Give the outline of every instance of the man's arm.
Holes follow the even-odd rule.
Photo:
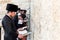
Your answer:
[[[12,35],[17,36],[17,34],[14,30],[13,32],[10,21],[6,20],[4,20],[3,23],[4,28],[7,33],[11,35],[14,34]]]

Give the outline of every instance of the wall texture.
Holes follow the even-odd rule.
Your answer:
[[[16,0],[18,1],[14,0],[2,0],[4,1],[0,0],[0,18],[1,18],[5,15],[6,11],[5,8],[7,3],[11,3],[19,5],[20,8],[26,9],[29,11],[26,13],[30,13],[30,28],[32,32],[31,36],[31,40],[60,40],[60,0],[31,0],[31,3],[30,0]],[[2,2],[1,3],[1,1],[2,1]]]
[[[60,3],[59,5],[60,1],[60,0],[31,0],[31,26],[33,34],[32,33],[33,37],[32,39],[34,40],[60,40]],[[32,27],[33,27],[33,28],[32,29]],[[33,39],[33,38],[34,38],[35,39]]]

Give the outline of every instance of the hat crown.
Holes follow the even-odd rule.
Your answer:
[[[7,4],[6,10],[11,11],[17,12],[16,11],[18,10],[18,6],[13,4]]]

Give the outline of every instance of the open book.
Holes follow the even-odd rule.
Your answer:
[[[23,36],[30,35],[32,33],[30,32],[23,34]]]
[[[26,31],[28,30],[24,30],[22,31],[18,31],[18,33],[23,35],[24,36],[31,34],[31,32]]]

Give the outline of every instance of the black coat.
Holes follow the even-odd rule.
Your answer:
[[[16,27],[17,30],[18,28],[18,14],[16,14],[13,20]]]
[[[2,25],[4,29],[5,34],[4,35],[4,40],[16,40],[17,37],[16,28],[13,23],[14,23],[10,17],[6,15],[3,19],[2,21]]]

